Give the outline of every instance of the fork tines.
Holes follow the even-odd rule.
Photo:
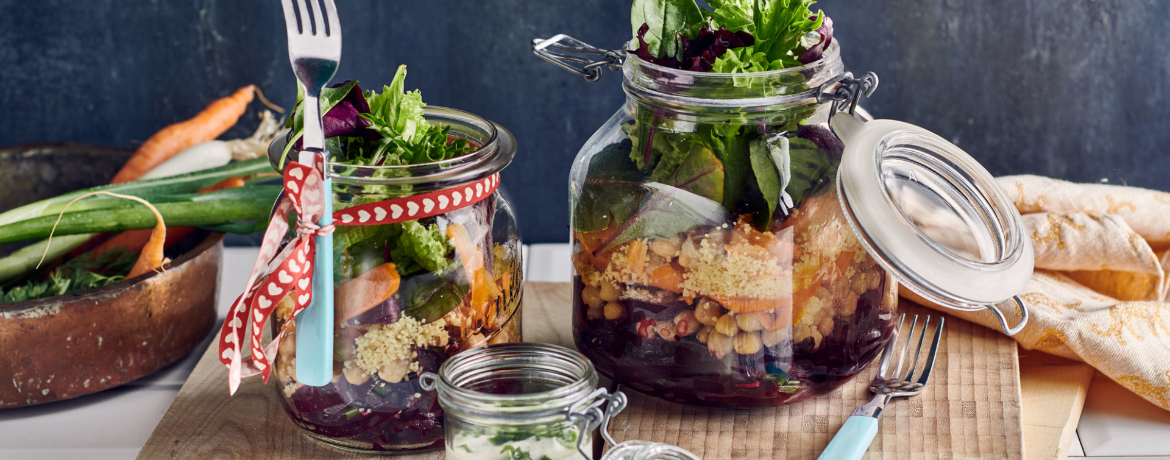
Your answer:
[[[878,373],[870,387],[874,393],[896,395],[900,394],[907,395],[917,394],[927,384],[934,364],[942,334],[945,318],[940,315],[935,323],[930,349],[920,372],[915,373],[919,368],[919,362],[927,333],[931,326],[931,316],[926,316],[921,328],[917,328],[919,320],[918,314],[913,316],[911,325],[906,330],[906,339],[900,342],[906,314],[901,314],[894,333],[883,352]],[[912,347],[914,352],[904,375],[902,371]],[[890,366],[894,353],[898,353],[896,365],[891,373]],[[895,351],[900,343],[901,351]],[[917,344],[913,345],[916,338]]]
[[[333,0],[282,0],[288,33],[290,38],[296,35],[310,35],[315,36],[319,34],[326,37],[332,36],[340,27],[337,17],[336,7]]]

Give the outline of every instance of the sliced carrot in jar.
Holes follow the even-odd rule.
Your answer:
[[[807,287],[799,291],[795,292],[791,299],[792,301],[789,306],[788,323],[773,327],[777,328],[769,330],[775,330],[793,323],[801,317],[804,309],[807,304],[821,287],[822,283],[822,278],[817,278]],[[777,317],[778,320],[785,316],[779,311]]]
[[[676,293],[682,293],[681,285],[683,281],[683,268],[675,262],[668,264],[664,264],[655,269],[650,276],[649,285],[661,289]]]
[[[611,226],[603,230],[592,232],[575,232],[577,243],[590,252],[596,254],[603,244],[608,241],[617,232],[617,227]]]
[[[354,318],[384,302],[398,290],[400,278],[395,265],[391,263],[387,263],[378,266],[343,284],[336,290],[335,314],[337,323],[341,324]]]
[[[633,239],[628,245],[627,255],[630,269],[635,275],[639,277],[645,273],[647,253],[648,246],[639,239]]]

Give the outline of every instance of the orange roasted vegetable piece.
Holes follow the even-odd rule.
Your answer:
[[[661,289],[676,293],[682,293],[681,285],[683,281],[683,268],[675,263],[661,265],[651,273],[648,285]]]
[[[502,295],[492,278],[488,274],[485,267],[483,252],[472,243],[471,237],[465,226],[455,222],[447,227],[446,232],[456,250],[470,284],[471,294],[470,304],[478,319],[485,321],[490,301]]]
[[[335,293],[335,318],[338,324],[348,321],[377,306],[395,294],[399,288],[400,278],[394,263],[384,263],[341,285]]]

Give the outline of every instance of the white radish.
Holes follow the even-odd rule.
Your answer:
[[[270,111],[262,111],[261,121],[253,135],[249,138],[223,141],[215,140],[193,145],[152,169],[142,176],[140,180],[173,176],[226,165],[233,159],[239,161],[266,156],[268,145],[279,130],[280,124]]]
[[[194,145],[186,149],[152,169],[142,176],[140,180],[152,179],[177,175],[225,165],[232,159],[231,151],[225,141],[214,140]]]

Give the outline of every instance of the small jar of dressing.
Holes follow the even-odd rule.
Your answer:
[[[611,449],[601,459],[698,459],[694,455],[674,446],[633,440],[618,445],[607,431],[610,420],[626,406],[626,396],[619,391],[611,393],[604,388],[598,388],[598,375],[589,360],[579,353],[560,346],[537,343],[506,343],[467,350],[451,358],[440,367],[438,374],[426,373],[420,378],[423,389],[436,390],[444,415],[446,458],[452,460],[573,460],[593,458],[593,431],[600,427],[600,435]]]

